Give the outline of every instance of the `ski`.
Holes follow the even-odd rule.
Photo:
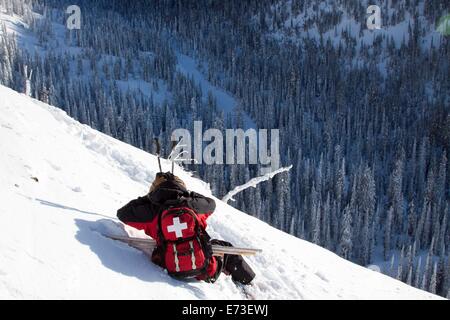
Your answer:
[[[151,256],[151,254],[156,245],[156,241],[152,239],[146,239],[123,236],[110,235],[102,234],[108,238],[126,243],[132,247],[136,248]],[[216,245],[212,245],[213,254],[216,256],[223,256],[224,254],[250,256],[262,252],[262,250],[260,249],[249,248],[231,247]]]

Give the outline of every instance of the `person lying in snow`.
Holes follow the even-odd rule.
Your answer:
[[[222,272],[231,276],[233,281],[248,285],[255,278],[255,273],[245,261],[242,256],[226,254],[222,257],[212,255],[211,245],[233,246],[228,242],[210,238],[206,231],[206,220],[214,211],[216,206],[214,200],[192,191],[188,191],[184,182],[178,177],[169,172],[165,173],[160,172],[156,176],[147,195],[131,201],[117,212],[117,216],[123,223],[143,231],[157,241],[157,245],[152,255],[152,262],[166,269],[171,276],[181,279],[194,278],[212,283],[216,281]]]

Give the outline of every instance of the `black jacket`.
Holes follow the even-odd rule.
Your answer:
[[[117,217],[123,222],[129,224],[134,222],[137,223],[143,223],[152,222],[163,210],[167,209],[169,205],[175,203],[181,206],[186,206],[194,210],[200,215],[210,215],[214,211],[216,206],[214,200],[204,196],[195,192],[185,190],[178,186],[168,182],[166,182],[161,184],[159,188],[145,196],[137,198],[118,210]]]

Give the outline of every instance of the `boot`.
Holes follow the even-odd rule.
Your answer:
[[[231,255],[225,254],[223,263],[224,263],[222,272],[223,272],[227,275],[231,275],[233,281],[238,282],[245,285],[249,284],[255,278],[255,274],[251,267],[247,264],[242,256],[238,255]],[[221,240],[213,239],[210,244],[215,245],[228,246],[232,247],[231,243]]]
[[[247,285],[255,278],[255,273],[251,268],[246,262],[242,256],[234,255],[225,255],[225,263],[224,268],[227,273],[231,274],[233,281],[238,282],[242,284]]]

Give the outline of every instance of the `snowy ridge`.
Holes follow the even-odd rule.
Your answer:
[[[2,198],[0,244],[0,298],[76,298],[199,299],[244,299],[246,295],[232,283],[230,278],[222,275],[216,284],[186,283],[172,279],[158,267],[149,262],[141,252],[103,237],[99,233],[105,229],[115,228],[115,213],[117,208],[136,196],[145,194],[157,170],[156,157],[100,133],[71,119],[62,111],[0,86],[0,141],[2,148],[0,155],[1,180],[0,187]],[[343,260],[331,252],[282,232],[217,200],[217,211],[210,219],[209,231],[212,236],[228,240],[239,246],[259,247],[265,251],[261,254],[247,259],[258,275],[248,292],[258,299],[430,299],[439,297],[413,288],[393,279]],[[176,173],[185,179],[189,188],[209,195],[207,184],[176,168]],[[129,228],[128,232],[134,236],[143,236]],[[168,169],[168,162],[163,162]]]

